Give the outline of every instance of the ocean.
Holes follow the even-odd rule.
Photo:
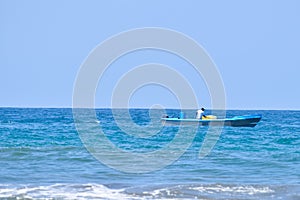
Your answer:
[[[0,199],[236,199],[300,199],[300,111],[246,110],[226,110],[227,117],[239,115],[262,114],[262,119],[256,127],[223,127],[219,137],[215,136],[215,144],[208,155],[204,157],[199,157],[199,152],[207,134],[209,127],[183,127],[178,148],[174,147],[168,151],[162,151],[165,155],[158,155],[155,160],[150,156],[151,152],[158,152],[174,140],[179,131],[180,127],[176,126],[161,127],[159,117],[155,119],[152,117],[161,115],[161,110],[133,109],[127,110],[95,109],[96,119],[89,128],[96,130],[101,129],[104,135],[101,140],[88,131],[81,130],[81,135],[76,128],[76,123],[88,123],[86,122],[74,122],[72,108],[0,108]],[[107,141],[119,151],[129,153],[117,156],[109,151],[103,141]],[[181,110],[170,109],[166,111],[169,116],[177,116]],[[195,110],[185,110],[186,116],[194,116]],[[142,159],[129,158],[125,155],[143,155]],[[183,152],[178,157],[174,156],[179,151]],[[154,131],[151,135],[147,131]],[[196,134],[190,134],[194,130]]]

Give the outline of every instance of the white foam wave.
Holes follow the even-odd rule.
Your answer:
[[[172,186],[145,191],[144,190],[143,195],[150,196],[154,199],[177,199],[177,197],[191,199],[189,198],[212,199],[219,199],[220,196],[224,197],[228,197],[228,199],[239,197],[256,196],[265,195],[263,194],[270,195],[276,192],[266,186],[250,186],[252,185],[245,186],[223,185],[213,184],[215,185],[182,185]]]
[[[236,193],[252,195],[257,194],[273,193],[274,191],[268,187],[258,186],[234,186],[216,185],[206,186],[208,185],[204,186],[202,186],[190,187],[191,190],[195,190],[199,192],[216,193]]]
[[[0,185],[0,199],[14,198],[15,199],[76,199],[80,200],[87,199],[102,199],[117,200],[122,199],[126,200],[145,199],[177,199],[206,198],[213,199],[220,196],[231,198],[252,196],[261,197],[260,195],[265,195],[269,196],[276,192],[266,186],[255,186],[247,185],[243,186],[237,185],[223,185],[219,184],[205,185],[186,185],[164,186],[158,186],[154,188],[152,186],[117,189],[112,189],[100,184],[53,184],[55,185],[43,186],[24,186],[14,187],[7,185]]]
[[[79,199],[77,200],[84,199],[109,199],[113,200],[126,199],[137,199],[132,195],[124,193],[124,189],[111,189],[103,185],[97,184],[85,184],[81,185],[71,184],[68,185],[64,184],[55,184],[48,186],[22,186],[18,187],[0,186],[0,198],[33,199]]]

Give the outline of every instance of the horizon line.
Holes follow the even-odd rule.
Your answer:
[[[85,107],[80,107],[76,108],[68,106],[64,107],[65,106],[0,106],[1,109],[6,108],[10,108],[29,109],[151,109],[151,108],[152,107],[118,107],[114,108],[110,107],[90,107],[92,108]],[[291,111],[300,111],[300,109],[286,108],[281,108],[275,109],[277,108],[243,108],[227,108],[224,110],[250,110],[275,111],[284,111],[282,110]],[[186,108],[170,107],[166,107],[164,108],[152,108],[152,109],[156,109],[161,110],[165,109],[184,110],[196,110],[199,108]],[[211,108],[205,108],[208,110],[212,110]],[[214,109],[213,110],[219,110],[217,109],[218,108]]]

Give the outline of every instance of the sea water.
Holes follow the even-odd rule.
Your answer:
[[[144,173],[129,173],[119,168],[107,165],[88,151],[77,130],[73,118],[72,109],[20,108],[0,108],[0,199],[300,199],[300,111],[290,111],[230,110],[225,112],[228,117],[239,115],[262,114],[262,119],[256,127],[224,127],[210,153],[205,158],[199,158],[199,152],[209,127],[198,127],[192,140],[182,155],[172,163],[161,168]],[[145,109],[115,110],[105,109],[96,109],[97,123],[109,141],[119,149],[130,152],[142,154],[159,150],[169,144],[176,136],[180,127],[162,127],[157,133],[147,137],[136,135],[135,130],[151,129],[148,125],[152,120],[150,111]],[[126,156],[116,158],[109,154],[105,156],[119,164],[130,162]],[[166,110],[167,114],[171,116],[178,116],[181,110]],[[195,111],[185,111],[187,117],[194,117]],[[115,120],[118,114],[119,123]],[[132,162],[132,169],[136,163]],[[120,126],[127,127],[123,130]]]

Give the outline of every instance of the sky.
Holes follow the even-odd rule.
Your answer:
[[[75,80],[82,64],[92,50],[103,41],[121,32],[133,29],[147,27],[157,27],[170,29],[184,34],[192,38],[205,49],[217,67],[222,78],[226,94],[226,104],[228,109],[300,109],[299,77],[300,71],[300,1],[294,0],[248,0],[242,1],[236,0],[216,1],[190,0],[186,1],[160,0],[144,1],[135,0],[125,1],[96,1],[47,0],[43,1],[33,0],[0,0],[0,107],[72,107],[72,98]],[[197,76],[189,64],[172,54],[165,52],[146,50],[139,52],[135,52],[122,57],[112,64],[98,88],[104,88],[102,92],[98,90],[95,98],[97,107],[109,107],[112,89],[123,74],[134,67],[146,63],[152,62],[166,64],[184,75],[193,87],[200,105],[209,108],[211,104],[211,98],[204,81],[201,77]],[[149,85],[135,91],[129,102],[130,107],[149,107],[154,104],[161,104],[165,107],[177,107],[178,103],[174,95],[167,88],[163,88],[156,85]]]

